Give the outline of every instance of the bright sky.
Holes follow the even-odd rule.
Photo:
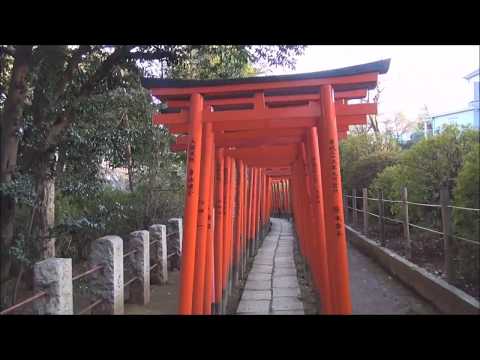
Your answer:
[[[437,46],[427,45],[405,46],[400,45],[390,46],[307,46],[304,56],[298,58],[295,71],[282,69],[274,70],[272,74],[281,74],[311,72],[332,69],[375,61],[390,58],[391,60],[389,71],[385,74],[379,76],[379,86],[384,89],[379,99],[379,116],[391,116],[396,112],[403,112],[409,117],[415,117],[419,114],[422,107],[426,104],[431,114],[464,109],[468,107],[468,102],[473,100],[473,85],[462,77],[479,68],[479,60],[480,46]]]

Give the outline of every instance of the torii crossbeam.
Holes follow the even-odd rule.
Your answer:
[[[377,104],[357,101],[365,98],[369,90],[376,87],[379,74],[387,73],[390,59],[375,62],[338,69],[302,74],[219,80],[190,80],[144,79],[142,84],[151,90],[151,94],[167,104],[169,109],[153,116],[153,124],[164,125],[177,137],[172,151],[187,151],[187,175],[179,313],[184,314],[221,314],[227,289],[245,275],[246,258],[251,256],[265,231],[271,215],[293,214],[301,251],[312,270],[313,280],[322,302],[322,314],[351,314],[347,251],[344,224],[338,141],[346,136],[350,125],[366,124],[367,115],[377,113]]]

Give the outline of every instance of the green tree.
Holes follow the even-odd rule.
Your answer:
[[[51,238],[54,184],[62,194],[77,197],[97,194],[102,185],[99,169],[105,160],[114,167],[127,167],[131,176],[131,190],[149,181],[154,167],[156,146],[168,147],[169,137],[165,132],[151,126],[151,113],[159,109],[151,103],[149,95],[140,85],[140,76],[156,74],[162,65],[167,75],[187,76],[192,66],[185,66],[196,59],[195,55],[201,54],[200,61],[192,67],[198,71],[189,73],[195,76],[240,76],[252,72],[255,64],[265,60],[270,66],[291,66],[294,62],[294,55],[302,52],[303,46],[167,46],[161,45],[149,46],[137,45],[115,46],[96,45],[68,46],[40,46],[0,46],[0,59],[2,66],[0,75],[1,137],[0,149],[1,157],[0,179],[2,215],[1,238],[1,281],[9,277],[12,259],[7,255],[15,237],[14,227],[17,202],[25,195],[25,205],[31,203],[32,237],[38,246],[37,259],[53,253]],[[163,153],[167,159],[158,166],[166,166],[170,176],[162,176],[161,182],[177,179],[179,171],[169,171],[182,156]]]
[[[409,149],[402,152],[399,162],[392,170],[389,166],[378,175],[372,185],[372,191],[382,189],[390,199],[400,199],[400,189],[407,186],[409,199],[414,202],[427,203],[440,203],[440,191],[441,187],[447,187],[451,195],[456,184],[456,179],[463,164],[465,155],[471,151],[478,142],[478,131],[450,126],[437,136],[422,140]],[[419,207],[413,207],[410,211],[412,221],[426,218],[426,210]]]
[[[391,136],[379,134],[365,133],[350,136],[340,142],[341,166],[342,180],[345,191],[349,191],[355,188],[359,190],[364,187],[368,187],[378,173],[379,173],[386,167],[395,163],[400,149],[396,142]]]
[[[456,206],[479,209],[480,207],[480,147],[478,143],[465,156],[464,163],[458,175],[454,192],[454,202]],[[478,284],[480,280],[479,276],[480,260],[480,248],[478,244],[472,244],[459,239],[454,239],[454,248],[457,254],[456,259],[457,276],[464,279],[472,284]],[[480,240],[480,212],[476,211],[468,211],[460,209],[453,209],[453,216],[455,233],[460,237],[479,242]]]

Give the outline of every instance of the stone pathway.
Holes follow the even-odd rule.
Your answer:
[[[291,225],[287,220],[272,218],[272,227],[265,239],[255,258],[250,272],[236,314],[243,315],[295,315],[304,314],[303,302],[299,300],[300,292],[294,260],[293,246],[294,238]]]

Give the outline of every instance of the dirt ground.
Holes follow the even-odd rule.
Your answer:
[[[142,306],[134,304],[125,304],[125,315],[176,315],[178,310],[178,305],[180,272],[178,271],[168,272],[168,283],[162,286],[156,285],[151,286],[151,302],[145,306]]]

